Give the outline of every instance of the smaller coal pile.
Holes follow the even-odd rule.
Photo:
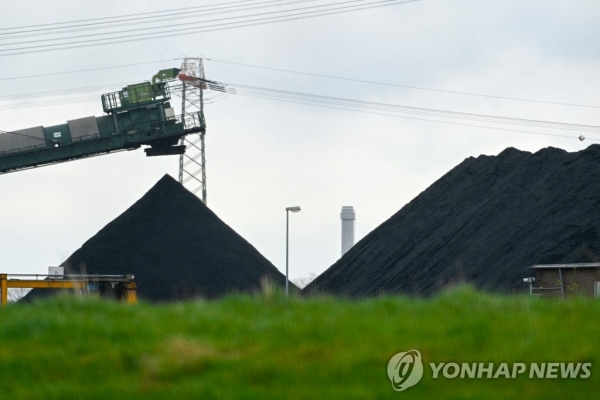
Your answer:
[[[194,297],[215,298],[231,293],[258,291],[264,278],[275,284],[285,286],[285,277],[249,243],[225,223],[197,198],[169,175],[165,175],[156,185],[131,207],[97,233],[63,263],[66,273],[109,274],[134,274],[140,299],[151,301],[164,301],[185,299]],[[34,289],[26,298],[31,298],[56,293],[56,291]]]

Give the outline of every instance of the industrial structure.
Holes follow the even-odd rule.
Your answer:
[[[531,295],[563,298],[576,295],[594,297],[600,297],[600,263],[575,263],[573,264],[560,264],[534,265],[529,268],[536,272],[534,277],[525,278],[524,282],[529,283]]]
[[[162,69],[148,81],[129,85],[116,92],[103,94],[101,100],[105,115],[97,117],[91,116],[70,120],[63,124],[51,126],[38,126],[10,132],[0,132],[0,174],[12,172],[53,164],[148,146],[145,150],[147,156],[180,155],[179,178],[181,184],[191,181],[196,185],[191,191],[196,192],[201,191],[202,199],[206,203],[206,177],[204,143],[206,127],[203,111],[202,91],[205,87],[202,60],[198,58],[185,58],[181,68]],[[171,94],[169,83],[178,79],[182,84],[182,113],[177,115],[171,104]]]
[[[98,295],[104,298],[108,298],[123,301],[129,303],[137,303],[137,288],[133,275],[96,275],[74,274],[65,275],[63,267],[50,267],[49,275],[25,274],[0,274],[0,305],[5,306],[8,301],[8,289],[12,288],[63,289],[77,290],[81,295]]]
[[[207,205],[206,170],[205,147],[205,142],[206,126],[203,130],[191,133],[181,137],[179,145],[185,146],[186,151],[180,155],[179,166],[179,182],[184,185],[193,193],[199,193],[203,202]],[[182,115],[184,119],[184,126],[189,129],[193,128],[195,125],[194,115],[204,115],[204,110],[203,91],[207,88],[202,58],[184,58],[181,67],[181,71],[178,76],[182,83]]]
[[[343,206],[340,215],[342,223],[341,240],[341,253],[342,257],[348,250],[353,247],[355,239],[355,212],[353,206]]]

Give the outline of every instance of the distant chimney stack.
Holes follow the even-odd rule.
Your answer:
[[[341,244],[341,250],[342,256],[354,245],[355,235],[355,212],[353,206],[343,206],[341,212],[342,227]]]

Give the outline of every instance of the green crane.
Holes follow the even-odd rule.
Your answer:
[[[143,146],[150,146],[144,150],[147,156],[180,155],[185,152],[185,146],[177,143],[188,134],[205,132],[206,126],[202,111],[192,114],[176,115],[170,103],[171,98],[168,81],[178,78],[180,69],[171,68],[162,70],[152,77],[152,81],[128,85],[118,92],[104,94],[101,98],[103,109],[106,115],[97,117],[91,116],[70,120],[65,124],[50,126],[40,126],[9,132],[0,133],[0,174],[125,150],[137,149]]]

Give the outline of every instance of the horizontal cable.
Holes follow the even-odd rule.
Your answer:
[[[429,88],[407,85],[351,78],[320,74],[297,71],[263,66],[220,60],[209,58],[205,58],[205,60],[220,63],[243,66],[248,67],[268,70],[296,74],[332,79],[363,83],[386,86],[412,89],[435,92],[489,98],[525,102],[540,103],[544,104],[566,106],[590,108],[600,109],[600,106],[580,104],[530,99],[486,94],[468,92]]]
[[[277,23],[333,15],[351,12],[361,11],[416,2],[421,0],[407,0],[403,1],[395,0],[384,0],[368,4],[339,7],[327,10],[322,10],[290,14],[283,16],[278,16],[259,18],[243,21],[215,24],[197,28],[191,28],[125,36],[62,43],[0,50],[0,57],[71,49],[92,47],[113,44],[117,44],[161,38],[181,36],[192,34],[211,32]]]
[[[525,126],[532,126],[546,128],[590,132],[600,132],[600,126],[530,119],[500,116],[485,114],[470,113],[436,109],[364,101],[335,97],[272,89],[238,84],[226,83],[215,83],[207,81],[210,88],[238,94],[259,94],[276,98],[282,98],[295,100],[302,99],[308,99],[313,102],[325,104],[342,105],[347,107],[364,108],[385,111],[434,116],[447,118],[473,120],[496,123]]]

